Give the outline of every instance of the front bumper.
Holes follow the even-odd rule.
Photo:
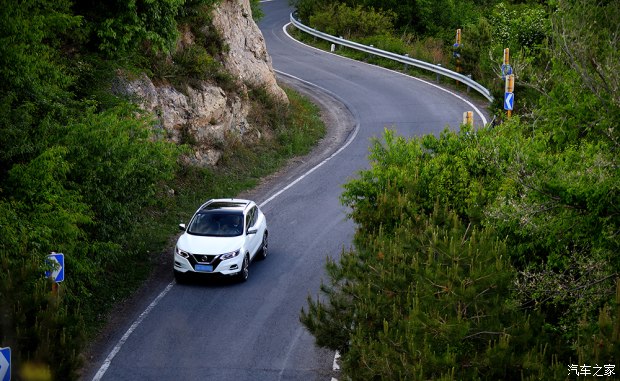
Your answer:
[[[219,255],[207,256],[191,254],[187,257],[182,256],[175,252],[174,259],[174,271],[181,273],[206,274],[216,274],[228,276],[233,275],[237,275],[241,270],[243,259],[243,255],[240,254],[233,258],[229,259],[221,260]]]

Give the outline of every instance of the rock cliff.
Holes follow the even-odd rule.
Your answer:
[[[222,155],[227,139],[238,139],[249,144],[260,135],[262,126],[254,126],[247,120],[251,109],[248,99],[248,88],[263,87],[272,97],[281,102],[288,102],[286,94],[276,83],[275,76],[262,34],[252,18],[249,0],[222,0],[212,13],[212,25],[207,25],[203,28],[215,28],[228,48],[218,56],[226,71],[234,77],[234,91],[226,90],[214,83],[206,81],[195,81],[180,88],[164,82],[155,84],[146,74],[131,78],[120,74],[114,91],[133,97],[142,109],[155,115],[168,138],[178,143],[191,142],[192,153],[186,159],[195,164],[203,166],[215,166]],[[195,39],[188,30],[182,30],[177,49],[183,49],[192,44]]]

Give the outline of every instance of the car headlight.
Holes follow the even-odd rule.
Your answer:
[[[178,247],[179,246],[175,247],[175,253],[180,256],[187,259],[190,255],[189,253],[179,249]]]
[[[220,257],[221,260],[226,260],[231,259],[239,255],[240,251],[241,250],[236,250],[236,251],[223,254]]]

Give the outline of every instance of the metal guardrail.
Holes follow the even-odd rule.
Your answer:
[[[490,101],[494,100],[489,90],[469,77],[434,64],[429,63],[408,57],[361,44],[321,32],[307,26],[298,21],[293,13],[290,13],[290,22],[299,29],[309,34],[331,42],[340,45],[396,61],[436,73],[463,83],[481,94]]]

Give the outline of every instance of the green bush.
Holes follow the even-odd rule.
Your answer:
[[[394,37],[385,33],[384,35],[375,35],[367,37],[360,38],[359,42],[365,45],[371,45],[379,49],[384,50],[398,54],[403,55],[409,52],[408,46],[402,39]]]
[[[76,14],[81,16],[88,22],[88,27],[81,31],[89,43],[108,56],[118,57],[132,52],[145,45],[154,51],[163,51],[168,52],[172,50],[178,33],[176,18],[184,4],[184,0],[143,0],[126,2],[122,1],[101,2],[95,3],[83,0],[74,0],[73,9]]]
[[[464,128],[458,133],[446,129],[439,138],[432,135],[406,140],[402,137],[396,137],[392,131],[386,131],[384,144],[376,140],[370,149],[371,168],[361,173],[358,179],[351,180],[346,184],[342,199],[345,204],[351,206],[353,219],[360,224],[361,229],[373,231],[380,226],[394,226],[402,216],[401,210],[388,203],[396,200],[394,195],[384,195],[383,191],[388,188],[407,193],[416,207],[408,212],[426,215],[432,211],[436,202],[447,205],[461,216],[479,222],[484,208],[495,196],[509,152],[509,145],[496,145],[495,139],[499,134],[498,130],[484,130],[476,132]],[[377,205],[379,197],[385,197],[386,204],[382,207]]]
[[[341,36],[347,39],[359,37],[390,33],[392,30],[392,21],[395,15],[391,12],[381,11],[376,11],[372,8],[367,9],[359,5],[354,7],[350,7],[345,4],[330,4],[326,8],[316,12],[309,19],[309,25],[317,29],[332,35]]]
[[[356,236],[356,251],[343,253],[338,263],[329,261],[327,267],[330,283],[322,286],[325,297],[318,300],[309,299],[308,312],[302,311],[301,320],[315,336],[318,344],[341,351],[344,376],[353,380],[392,379],[422,380],[433,379],[457,380],[472,379],[547,379],[565,371],[563,366],[547,367],[551,362],[550,354],[537,350],[537,343],[544,343],[540,322],[535,313],[531,316],[510,299],[512,283],[517,273],[509,264],[507,247],[492,231],[464,225],[455,214],[437,206],[430,216],[413,218],[407,210],[414,207],[406,191],[394,193],[391,187],[384,192],[392,197],[379,197],[379,203],[391,198],[390,208],[397,202],[403,217],[395,227],[383,226],[372,234],[359,230]]]
[[[207,80],[215,78],[219,72],[223,70],[222,65],[210,55],[204,47],[197,45],[192,45],[176,52],[173,56],[173,61],[176,67],[175,70],[176,72],[175,79],[181,78],[187,80]]]

